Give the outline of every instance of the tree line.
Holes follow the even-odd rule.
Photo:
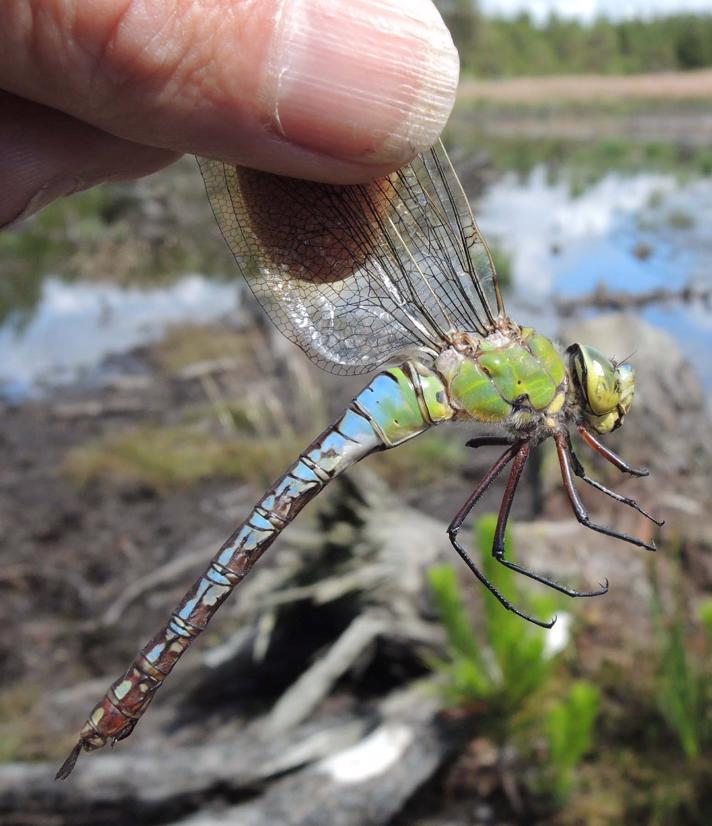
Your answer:
[[[647,72],[697,69],[712,66],[712,15],[678,14],[659,18],[616,21],[602,18],[588,24],[551,15],[544,24],[537,23],[526,13],[513,18],[487,17],[478,12],[476,5],[468,0],[457,0],[440,6],[460,51],[463,70],[472,74],[488,77],[519,75],[582,73],[628,74]]]

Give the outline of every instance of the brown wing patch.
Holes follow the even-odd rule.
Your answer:
[[[282,177],[250,169],[235,167],[235,177],[247,219],[270,267],[289,272],[292,278],[317,284],[335,283],[351,277],[361,269],[385,241],[376,216],[385,217],[389,202],[384,195],[384,186],[393,187],[388,180],[357,187],[319,184],[313,182]]]

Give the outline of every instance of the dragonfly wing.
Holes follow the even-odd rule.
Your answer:
[[[369,372],[396,353],[415,346],[438,352],[447,341],[449,331],[464,330],[486,335],[503,311],[491,258],[477,230],[466,199],[442,149],[424,155],[392,175],[364,185],[338,186],[287,178],[202,158],[198,159],[214,214],[247,282],[278,328],[317,364],[330,372],[349,374]]]

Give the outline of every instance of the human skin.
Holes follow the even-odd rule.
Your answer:
[[[0,10],[0,227],[22,219],[59,197],[105,181],[138,177],[168,165],[183,153],[189,152],[287,175],[337,183],[363,182],[393,170],[435,142],[453,106],[459,66],[453,42],[431,0],[153,0],[3,0]]]

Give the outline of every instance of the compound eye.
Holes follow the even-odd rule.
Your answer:
[[[597,415],[603,415],[613,410],[617,405],[620,399],[620,388],[618,378],[609,360],[598,351],[590,360],[587,379],[587,395],[589,404],[593,412]]]
[[[615,409],[620,401],[621,395],[619,376],[612,362],[597,348],[585,345],[575,345],[571,350],[574,360],[578,381],[585,400],[592,413],[597,416],[602,416],[609,413]]]
[[[619,409],[623,415],[627,415],[631,408],[635,392],[635,373],[633,367],[628,364],[621,364],[617,370],[621,393],[621,398],[619,404]]]

